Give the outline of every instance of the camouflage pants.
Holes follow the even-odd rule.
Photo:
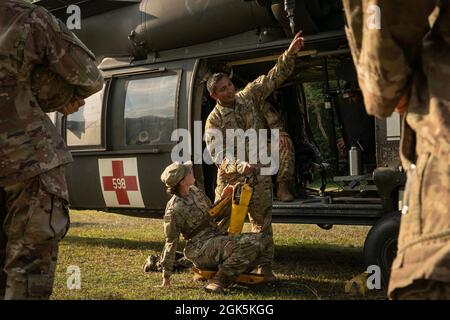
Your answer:
[[[259,266],[266,266],[271,267],[274,256],[274,247],[272,225],[272,183],[271,176],[257,176],[257,182],[253,186],[253,193],[249,208],[249,220],[252,226],[252,232],[259,233],[263,233],[268,239],[268,244],[265,248],[265,250],[262,254]],[[219,199],[221,193],[226,184],[220,183],[216,188],[216,199]]]
[[[405,189],[405,200],[408,199],[408,212],[402,215],[398,244],[398,251],[397,256],[393,263],[389,287],[389,295],[391,299],[408,298],[435,298],[450,299],[450,210],[448,206],[448,199],[450,199],[450,168],[448,160],[448,155],[441,157],[436,156],[423,138],[417,137],[417,159],[414,166],[408,170],[408,177]]]
[[[277,176],[277,183],[284,182],[290,182],[293,180],[295,171],[295,152],[293,143],[291,139],[288,135],[285,135],[287,144],[284,147],[280,144],[279,148],[280,156],[279,170]]]
[[[257,234],[253,233],[244,233],[237,235],[229,235],[217,236],[206,241],[199,250],[190,250],[188,244],[185,253],[186,257],[193,262],[196,267],[203,269],[217,269],[231,279],[235,279],[241,274],[245,272],[249,272],[260,264],[261,255],[265,250],[270,241],[269,237],[261,233]]]
[[[4,283],[0,290],[4,292],[4,299],[48,299],[52,292],[53,284],[58,252],[58,241],[62,239],[68,229],[69,221],[66,201],[48,192],[43,188],[40,175],[29,180],[10,186],[4,187],[6,199],[3,210],[7,213],[2,216],[3,233],[1,247],[1,256],[2,268],[7,275],[6,288]]]
[[[396,292],[395,298],[399,300],[450,300],[450,285],[447,283],[435,281],[416,281],[411,285],[405,288],[399,289]]]

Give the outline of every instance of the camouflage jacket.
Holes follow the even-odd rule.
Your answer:
[[[187,197],[182,197],[175,195],[171,198],[167,204],[164,217],[165,245],[161,261],[164,276],[166,277],[171,275],[176,256],[177,247],[179,239],[181,233],[187,241],[184,253],[188,259],[195,258],[200,253],[205,241],[214,237],[220,234],[217,226],[209,215],[208,211],[211,207],[212,203],[202,190],[194,186],[192,186]]]
[[[36,176],[45,172],[55,172],[50,170],[71,161],[71,157],[62,138],[45,113],[50,110],[43,110],[32,93],[31,74],[35,66],[43,65],[75,87],[74,93],[81,98],[85,98],[100,90],[103,84],[103,79],[95,64],[95,57],[66,26],[43,8],[18,0],[5,0],[0,2],[0,125],[0,186],[10,185]]]
[[[424,0],[416,2],[412,7],[409,1],[386,1],[374,0],[366,2],[380,7],[381,28],[369,28],[367,21],[373,21],[373,12],[365,11],[361,1],[344,0],[344,5],[347,17],[346,33],[357,70],[359,83],[363,92],[365,105],[369,114],[385,117],[391,114],[403,95],[410,96],[403,137],[402,148],[403,164],[409,167],[408,162],[414,161],[416,133],[422,140],[427,142],[427,146],[417,145],[435,153],[437,157],[450,161],[450,91],[448,87],[450,79],[450,8],[449,1]],[[436,6],[441,3],[439,12]]]
[[[244,89],[236,93],[236,100],[234,108],[226,107],[218,103],[208,117],[205,125],[206,141],[208,149],[214,161],[219,167],[218,178],[228,175],[235,175],[241,173],[241,167],[238,161],[220,161],[221,155],[217,154],[213,144],[213,138],[209,130],[221,130],[225,142],[226,140],[226,129],[242,129],[245,131],[249,129],[255,129],[257,132],[261,129],[274,128],[281,125],[278,114],[271,112],[268,113],[270,106],[265,100],[270,95],[291,75],[295,65],[295,56],[284,52],[279,58],[276,65],[269,71],[267,75],[262,75],[252,82],[246,85]],[[236,146],[234,152],[234,157],[237,158]],[[222,150],[226,150],[225,145]],[[246,144],[246,149],[248,148],[248,144]]]

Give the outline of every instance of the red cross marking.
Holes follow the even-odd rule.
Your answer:
[[[125,176],[124,173],[123,161],[119,160],[120,161],[112,161],[112,166],[113,176],[106,176],[102,177],[105,192],[106,191],[115,191],[119,205],[129,205],[130,203],[128,196],[128,191],[138,191],[137,181],[136,176]]]

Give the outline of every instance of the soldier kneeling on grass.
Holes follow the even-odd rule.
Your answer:
[[[212,203],[203,191],[194,186],[195,180],[192,169],[192,165],[188,163],[183,164],[173,163],[166,168],[160,178],[167,187],[167,192],[173,196],[167,204],[164,217],[165,245],[161,261],[163,277],[162,287],[170,286],[170,279],[176,257],[176,252],[180,234],[187,240],[184,252],[185,256],[199,269],[217,269],[218,271],[205,287],[206,292],[217,293],[224,293],[224,289],[231,285],[243,272],[249,272],[258,266],[259,258],[269,244],[271,239],[264,233],[247,233],[236,235],[225,235],[219,231],[218,227],[209,214],[208,210],[212,207]],[[222,198],[230,194],[233,190],[231,186],[226,186],[221,194]]]

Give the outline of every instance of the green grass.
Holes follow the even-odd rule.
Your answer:
[[[52,299],[217,299],[217,296],[212,296],[204,292],[202,283],[194,282],[189,269],[172,275],[172,287],[160,289],[161,273],[143,273],[142,266],[148,255],[162,252],[164,241],[161,219],[146,219],[94,211],[71,211],[72,226],[69,232],[61,243],[54,289]],[[274,270],[281,280],[275,284],[250,287],[234,285],[222,299],[356,299],[344,292],[344,286],[346,281],[364,271],[362,248],[369,227],[343,226],[334,226],[332,230],[326,231],[314,225],[274,224],[275,256]],[[67,268],[71,265],[77,265],[81,271],[81,290],[67,290]],[[367,298],[372,299],[384,298],[384,292],[372,290]],[[249,231],[249,225],[245,224],[244,231]]]

